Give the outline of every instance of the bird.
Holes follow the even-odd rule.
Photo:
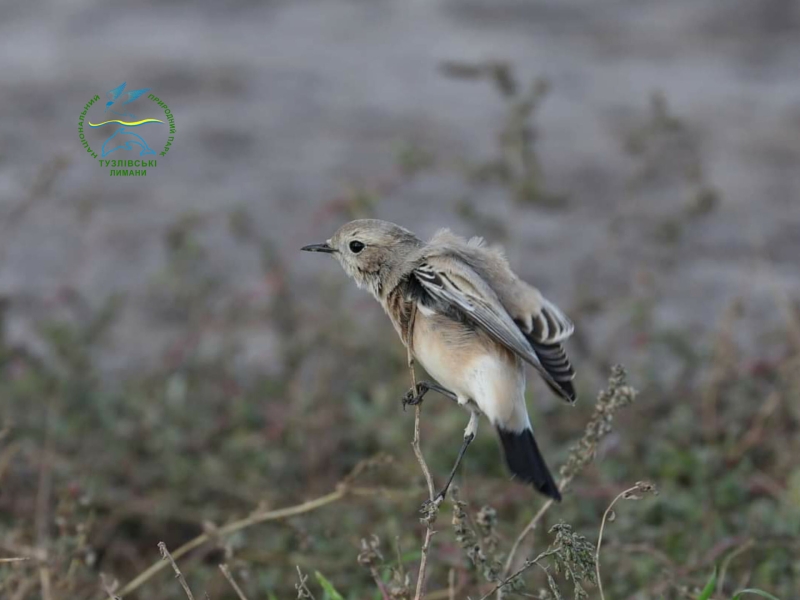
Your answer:
[[[122,94],[126,86],[126,82],[123,82],[121,85],[107,92],[106,95],[109,101],[106,104],[105,112],[109,111],[122,117],[129,117],[132,119],[137,118],[125,108],[125,112],[121,113],[110,109],[115,104]],[[144,89],[132,90],[127,91],[127,99],[119,105],[123,107],[137,99],[150,90],[152,88],[142,88]]]
[[[531,485],[543,495],[560,502],[562,496],[535,440],[525,400],[526,364],[531,365],[552,391],[571,405],[576,401],[575,372],[562,343],[573,334],[574,324],[558,307],[513,272],[502,250],[477,237],[466,239],[446,229],[438,230],[427,243],[404,227],[377,219],[358,219],[341,226],[327,242],[303,246],[303,251],[331,254],[360,288],[368,290],[379,301],[408,351],[410,362],[419,362],[436,382],[420,382],[403,397],[403,405],[420,403],[427,391],[437,391],[469,410],[469,419],[457,458],[445,485],[434,500],[443,501],[469,444],[475,439],[480,415],[485,416],[498,433],[507,466],[514,478]]]

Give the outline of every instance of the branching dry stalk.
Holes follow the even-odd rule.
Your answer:
[[[303,574],[298,564],[296,567],[299,581],[295,584],[295,588],[298,593],[297,599],[301,599],[316,600],[313,594],[307,585],[308,576]]]
[[[570,449],[569,459],[559,472],[561,476],[558,487],[561,492],[565,491],[574,478],[594,459],[600,441],[610,432],[613,416],[618,409],[628,405],[635,400],[637,391],[627,385],[626,372],[620,364],[612,367],[607,388],[598,395],[593,414],[585,429],[583,437]],[[522,542],[535,528],[553,504],[553,499],[546,501],[516,539],[505,562],[503,576],[507,577],[513,566],[515,557]]]
[[[657,493],[654,485],[648,482],[637,482],[636,485],[618,494],[610,504],[604,513],[599,531],[595,554],[595,572],[597,585],[601,600],[605,600],[600,573],[600,552],[605,525],[609,516],[612,512],[613,506],[621,499],[637,500],[641,498],[635,492],[646,493]]]
[[[169,552],[164,542],[159,542],[158,547],[162,556],[162,560],[168,561],[171,565],[181,586],[183,588],[186,595],[189,600],[194,600],[194,597],[185,579],[173,557]]]
[[[229,583],[236,593],[240,600],[248,600],[247,598],[233,578],[227,565],[225,564],[220,564],[218,566],[223,575]]]
[[[540,564],[539,561],[546,557],[557,553],[560,549],[560,546],[541,553],[535,558],[526,560],[522,567],[499,583],[496,587],[486,594],[479,600],[486,600],[496,593],[500,592],[501,589],[513,581],[533,565],[537,565],[547,573],[547,569]]]
[[[172,553],[173,558],[177,559],[197,548],[214,539],[218,539],[254,525],[269,521],[284,519],[301,514],[307,513],[342,499],[349,493],[349,484],[364,468],[363,463],[359,463],[353,471],[343,480],[339,483],[334,491],[322,497],[294,506],[267,512],[257,512],[248,517],[233,522],[216,530],[215,534],[204,533],[184,544]],[[168,564],[160,560],[140,574],[119,591],[119,595],[124,596],[137,589],[161,570]]]
[[[116,587],[118,586],[118,582],[115,580],[110,582],[105,574],[101,572],[100,575],[101,584],[105,592],[108,596],[110,600],[121,600],[120,597],[115,594]]]
[[[552,499],[548,499],[530,521],[516,539],[509,553],[504,566],[504,577],[510,572],[516,554],[522,541],[535,529],[544,515],[554,502]],[[572,478],[563,480],[559,484],[559,490],[562,491]]]

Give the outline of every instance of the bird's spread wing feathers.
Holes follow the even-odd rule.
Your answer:
[[[109,100],[113,101],[117,100],[122,93],[126,86],[126,82],[123,82],[121,85],[107,92],[107,96]]]
[[[538,342],[546,344],[552,344],[562,342],[571,336],[574,331],[574,325],[570,319],[554,304],[539,294],[540,299],[540,303],[538,312],[532,312],[531,317],[531,328],[527,335]]]
[[[505,346],[534,364],[538,362],[529,344],[519,329],[496,300],[492,303],[492,298],[485,299],[476,294],[475,289],[467,286],[469,282],[452,271],[438,269],[430,264],[424,264],[413,272],[426,291],[437,300],[457,309],[472,321],[474,321]]]
[[[465,261],[457,256],[438,255],[429,257],[411,273],[433,301],[445,312],[456,311],[462,316],[482,329],[498,342],[534,366],[551,388],[568,401],[574,401],[575,393],[570,382],[574,374],[559,341],[567,337],[572,331],[572,324],[555,306],[542,298],[542,309],[532,318],[515,320],[488,281]],[[509,275],[522,284],[513,274],[509,271]]]
[[[140,97],[150,90],[152,88],[144,88],[142,89],[134,90],[127,92],[128,98],[122,105],[126,105],[132,102]]]

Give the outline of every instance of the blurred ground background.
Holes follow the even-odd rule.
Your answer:
[[[556,469],[580,434],[612,363],[624,363],[641,395],[600,449],[600,458],[545,520],[564,520],[593,541],[604,509],[619,491],[644,478],[660,485],[659,498],[621,508],[608,533],[604,583],[611,598],[681,597],[734,551],[723,595],[749,583],[790,599],[800,588],[800,471],[798,467],[800,317],[800,5],[789,0],[689,2],[483,1],[395,2],[327,1],[125,4],[10,0],[0,4],[0,538],[4,557],[47,548],[52,598],[98,598],[100,571],[125,583],[158,558],[157,541],[176,548],[212,523],[219,525],[261,507],[288,506],[328,492],[358,461],[386,451],[396,463],[368,472],[365,484],[395,491],[352,499],[307,515],[242,531],[222,550],[212,547],[181,561],[191,584],[216,599],[233,596],[215,564],[227,560],[252,597],[294,596],[295,566],[324,572],[349,598],[375,597],[371,576],[356,563],[360,539],[376,534],[390,557],[396,536],[411,573],[420,550],[416,511],[425,493],[409,445],[413,417],[398,405],[409,384],[402,348],[374,300],[352,287],[335,263],[297,250],[324,239],[349,218],[373,216],[399,222],[426,238],[442,225],[504,245],[514,268],[568,311],[580,332],[570,347],[579,370],[580,405],[570,411],[533,384],[530,402],[548,460]],[[178,130],[174,147],[145,178],[111,178],[81,148],[75,128],[84,103],[121,83],[150,88],[173,109]],[[458,479],[470,507],[496,507],[501,547],[506,548],[542,501],[506,479],[492,435],[485,426]],[[433,399],[424,406],[423,443],[437,479],[444,477],[458,447],[465,415]],[[456,570],[460,598],[483,589],[448,530],[445,508],[428,589],[445,589],[449,568]],[[0,566],[0,597],[42,598],[40,569],[27,563]],[[164,571],[128,597],[176,599],[181,591]],[[529,573],[529,592],[541,586],[541,573]]]

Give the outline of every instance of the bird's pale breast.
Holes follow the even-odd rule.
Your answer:
[[[419,311],[415,319],[413,335],[413,348],[415,356],[428,373],[442,385],[456,394],[463,405],[472,400],[492,423],[511,430],[521,430],[529,424],[524,398],[525,384],[525,374],[522,361],[483,332],[429,311]]]

